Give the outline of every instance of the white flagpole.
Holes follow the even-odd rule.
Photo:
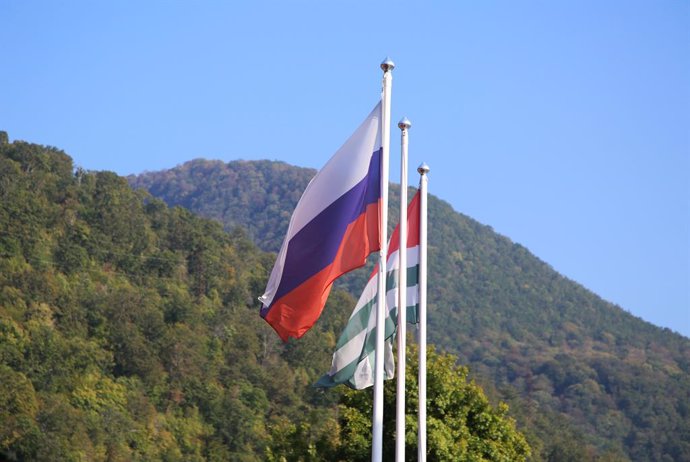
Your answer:
[[[375,361],[374,378],[374,390],[372,428],[372,462],[382,462],[383,432],[383,395],[384,361],[385,320],[386,314],[386,276],[387,240],[388,190],[388,171],[390,140],[390,111],[391,103],[392,71],[396,65],[387,57],[381,64],[381,68],[384,72],[383,78],[382,101],[382,145],[381,168],[381,198],[382,204],[381,208],[380,239],[381,246],[379,254],[378,289],[376,315]]]
[[[406,298],[407,280],[407,185],[408,131],[411,126],[410,120],[404,118],[397,124],[401,131],[401,176],[399,233],[398,280],[398,297],[397,336],[397,373],[396,396],[396,461],[401,462],[405,461],[405,393],[406,351],[406,310],[407,302]]]
[[[418,462],[426,462],[426,446],[427,442],[426,425],[426,355],[427,333],[427,213],[427,188],[429,167],[423,162],[417,169],[420,175],[420,242],[419,265],[419,349],[418,386],[419,394],[418,399],[419,403],[418,414]]]

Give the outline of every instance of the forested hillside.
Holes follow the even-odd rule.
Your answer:
[[[0,460],[37,461],[353,461],[369,459],[367,406],[370,393],[315,389],[310,385],[329,368],[335,340],[355,301],[345,291],[334,291],[319,325],[300,340],[284,344],[258,315],[255,296],[263,290],[274,257],[259,250],[239,228],[228,235],[217,222],[198,218],[183,208],[172,208],[142,191],[135,191],[115,173],[74,170],[71,158],[57,149],[16,141],[8,144],[6,133],[0,131]],[[451,367],[456,358],[430,353],[430,396],[436,425],[430,428],[431,460],[525,460],[530,450],[503,405],[492,406],[480,388],[466,380],[467,370]],[[391,383],[387,385],[386,403],[392,403]],[[386,461],[393,456],[387,446]]]
[[[519,423],[533,433],[536,456],[558,460],[591,460],[602,456],[613,459],[690,461],[690,340],[667,329],[658,328],[605,301],[573,281],[566,279],[523,247],[495,233],[492,229],[452,210],[448,204],[432,196],[429,203],[429,283],[430,341],[447,351],[455,352],[482,384],[513,405]],[[170,204],[184,206],[197,213],[221,221],[228,230],[242,225],[264,250],[278,250],[292,210],[314,171],[269,161],[224,163],[217,161],[194,160],[171,170],[143,174],[129,179],[133,186],[143,188]],[[360,289],[364,272],[349,277],[344,285],[356,296]],[[397,216],[396,192],[392,191],[391,217]],[[562,430],[571,426],[577,430],[572,433]]]
[[[316,172],[311,169],[297,168],[281,162],[261,161],[250,162],[238,161],[227,165],[223,162],[197,159],[175,169],[127,177],[134,187],[146,189],[154,196],[164,199],[167,203],[182,206],[205,217],[214,219],[224,224],[228,231],[237,225],[247,230],[249,236],[262,250],[277,253],[283,240],[291,214],[305,187]]]

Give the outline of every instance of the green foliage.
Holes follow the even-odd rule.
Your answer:
[[[469,364],[475,378],[493,398],[508,402],[521,428],[529,428],[527,435],[537,460],[557,460],[569,453],[579,460],[665,460],[690,460],[688,405],[690,401],[690,340],[666,329],[657,328],[604,301],[581,286],[563,277],[520,245],[452,209],[450,205],[430,195],[429,202],[429,340],[442,349],[457,354],[462,364]],[[181,205],[197,213],[221,221],[228,230],[241,225],[249,230],[249,236],[264,250],[275,251],[280,247],[292,210],[314,171],[269,161],[224,163],[216,161],[195,160],[174,169],[128,178],[132,185],[145,189],[172,205]],[[346,276],[337,284],[358,297],[368,271],[358,271]],[[391,188],[390,227],[398,217],[397,188]]]
[[[110,172],[74,171],[69,157],[56,149],[18,142],[0,144],[0,460],[176,461],[211,460],[264,460],[266,448],[273,444],[271,429],[274,422],[299,422],[305,411],[334,415],[336,397],[314,396],[309,386],[326,367],[333,334],[309,333],[304,344],[285,346],[256,313],[255,296],[263,288],[273,257],[258,251],[239,229],[228,235],[217,223],[198,218],[182,208],[171,209],[147,194],[133,191],[124,179]],[[336,291],[332,304],[345,313],[353,299]],[[292,367],[311,353],[321,357],[306,367]]]
[[[281,162],[261,161],[237,161],[226,164],[219,161],[196,159],[175,169],[128,177],[133,187],[147,189],[154,196],[164,198],[170,204],[184,207],[225,224],[227,231],[239,226],[248,230],[249,237],[263,249],[269,251],[279,251],[292,212],[307,184],[315,172],[310,169],[297,169]]]
[[[355,301],[349,294],[334,289],[321,321],[299,341],[282,344],[256,313],[255,297],[262,292],[275,256],[257,251],[249,237],[271,251],[280,245],[291,210],[313,171],[270,162],[210,163],[198,160],[157,178],[171,180],[167,186],[150,181],[150,187],[169,192],[191,208],[212,208],[230,232],[181,208],[171,208],[143,191],[133,191],[124,179],[111,173],[74,170],[71,159],[58,149],[16,142],[0,142],[0,458],[10,460],[327,460],[368,458],[370,418],[362,412],[369,394],[347,395],[340,410],[341,390],[319,391],[309,387],[329,366],[335,341]],[[488,400],[451,358],[445,367],[455,379],[443,378],[439,384],[454,383],[473,399],[455,407],[438,399],[434,408],[460,413],[464,428],[441,416],[432,418],[435,451],[455,451],[458,439],[467,443],[462,448],[501,459],[501,446],[523,447],[520,439],[505,439],[515,428],[502,407],[486,403],[505,400],[532,449],[532,460],[687,460],[690,455],[690,344],[686,338],[644,323],[562,277],[524,249],[430,197],[430,336],[439,347],[457,353],[486,391]],[[366,270],[353,273],[340,285],[358,296]]]
[[[5,365],[0,365],[0,447],[10,447],[37,431],[35,419],[39,407],[37,398],[32,384],[25,375]]]
[[[341,390],[318,390],[310,387],[328,367],[337,336],[356,301],[347,293],[334,289],[320,323],[300,340],[283,344],[257,314],[255,297],[263,288],[274,257],[257,250],[240,228],[226,234],[218,223],[198,218],[182,208],[172,209],[145,193],[133,191],[124,179],[109,172],[73,171],[71,160],[61,151],[20,142],[0,144],[0,271],[0,460],[124,461],[331,460],[368,437],[365,427],[357,435],[353,424],[345,432],[338,418]]]
[[[494,408],[478,385],[467,381],[468,369],[457,365],[453,355],[436,353],[433,348],[429,348],[427,354],[427,384],[428,460],[436,461],[526,461],[530,454],[530,449],[523,435],[517,431],[513,419],[507,417],[508,407],[502,403]],[[363,391],[347,390],[343,396],[341,407],[341,438],[343,442],[339,457],[343,460],[368,460],[370,456],[371,441],[362,435],[370,434],[372,399],[371,390]],[[418,395],[416,379],[418,372],[418,352],[416,346],[408,347],[406,418],[406,460],[417,460],[417,423]],[[395,460],[395,379],[385,382],[384,393],[384,460]]]
[[[468,369],[456,365],[456,358],[449,354],[439,355],[431,347],[428,352],[428,461],[526,461],[530,454],[530,449],[524,437],[516,428],[514,420],[507,416],[508,406],[502,403],[496,407],[492,406],[480,387],[467,380]],[[371,459],[371,432],[372,390],[351,390],[329,390],[333,394],[342,391],[337,417],[317,410],[297,423],[286,420],[275,420],[270,427],[272,441],[266,451],[266,458],[271,461],[302,462],[326,460],[331,461],[365,461]],[[417,349],[412,345],[408,350],[407,375],[412,378],[407,383],[406,460],[417,460]],[[395,460],[395,380],[386,381],[384,389],[384,460]]]

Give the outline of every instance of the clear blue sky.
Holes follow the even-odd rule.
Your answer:
[[[0,130],[7,130],[11,138],[61,147],[87,170],[109,169],[124,174],[169,168],[193,158],[238,159],[276,159],[302,166],[319,168],[367,114],[379,96],[381,74],[378,65],[387,54],[394,60],[393,122],[405,115],[412,120],[410,155],[413,168],[423,160],[431,166],[430,190],[461,211],[520,243],[563,274],[644,319],[690,336],[690,3],[686,1],[585,1],[345,2],[55,1],[1,0],[0,5]],[[399,131],[393,128],[393,152],[398,153]],[[400,179],[393,161],[392,180]]]

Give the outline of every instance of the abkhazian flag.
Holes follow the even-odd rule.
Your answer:
[[[343,332],[338,340],[333,358],[331,370],[319,379],[315,386],[320,387],[332,387],[341,383],[355,389],[362,389],[374,385],[377,287],[378,264],[370,277]],[[397,276],[399,257],[399,225],[394,231],[389,242],[387,262],[386,293],[384,372],[386,379],[393,378],[395,369],[392,346],[397,324]],[[419,288],[418,284],[419,264],[420,195],[417,191],[408,207],[407,266],[407,322],[418,323],[417,311]]]
[[[264,293],[259,299],[262,303],[260,314],[276,331],[285,342],[290,337],[299,338],[312,327],[322,312],[334,280],[349,271],[364,265],[369,254],[380,249],[381,171],[381,120],[382,106],[380,101],[361,125],[310,182],[293,212],[286,235]]]

